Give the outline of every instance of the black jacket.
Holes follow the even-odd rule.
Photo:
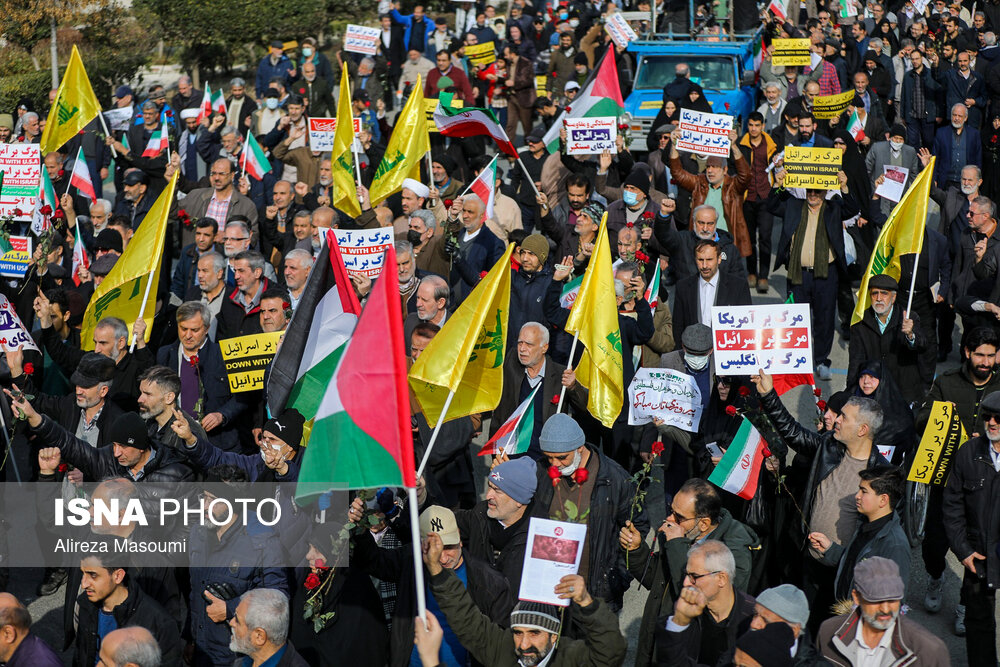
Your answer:
[[[658,212],[654,228],[654,234],[657,241],[666,251],[670,261],[670,265],[678,281],[698,273],[694,257],[694,248],[700,239],[693,230],[677,230],[672,219],[663,218]],[[716,240],[719,244],[721,253],[719,271],[745,280],[745,265],[731,235],[726,231],[718,230]]]
[[[183,648],[178,624],[155,599],[147,596],[137,584],[129,577],[126,581],[128,596],[124,602],[116,606],[112,611],[117,627],[136,626],[142,627],[150,631],[161,649],[164,665],[180,665]],[[89,601],[85,593],[76,598],[79,610],[73,662],[74,667],[92,667],[96,662],[100,646],[100,639],[98,635],[99,605]]]
[[[514,596],[519,591],[529,524],[533,507],[529,503],[521,519],[503,530],[501,539],[494,541],[491,532],[501,526],[498,521],[487,516],[487,503],[484,499],[471,509],[454,511],[455,517],[462,539],[463,546],[476,558],[490,565],[507,579],[509,588]]]
[[[783,189],[772,189],[768,202],[768,210],[774,215],[783,218],[783,224],[774,264],[775,269],[788,265],[790,249],[793,236],[798,228],[806,201],[792,196],[790,190]],[[823,212],[825,225],[831,249],[835,257],[835,262],[842,271],[848,271],[846,260],[843,232],[843,221],[857,215],[860,211],[852,196],[843,197],[839,194],[825,201]]]
[[[590,501],[590,513],[586,522],[590,559],[587,589],[594,597],[607,601],[615,610],[621,607],[623,594],[632,582],[625,561],[625,552],[620,548],[617,537],[620,529],[630,518],[630,508],[637,488],[629,475],[621,466],[588,443],[590,455],[599,457],[599,468]],[[538,464],[536,490],[534,498],[534,516],[548,519],[554,491],[548,473],[548,463]],[[643,508],[630,519],[642,536],[649,531],[649,521]]]
[[[674,340],[680,342],[683,331],[690,325],[700,323],[700,293],[703,279],[697,273],[678,281],[675,288],[675,300],[672,323]],[[728,272],[718,271],[719,278],[716,288],[714,306],[747,306],[752,304],[748,283],[742,276]]]
[[[706,608],[702,616],[694,618],[683,632],[667,632],[665,623],[658,627],[656,639],[657,649],[657,665],[667,667],[692,667],[703,664],[700,659],[701,633],[701,622],[704,614],[710,613]],[[750,630],[750,624],[755,613],[755,602],[754,598],[736,589],[734,605],[730,613],[725,629],[727,636],[727,644],[722,652],[716,665],[720,667],[732,664],[737,639]]]
[[[916,423],[917,431],[922,433],[930,414],[934,401],[953,402],[956,411],[967,433],[981,432],[981,420],[979,416],[979,407],[982,399],[994,391],[1000,390],[1000,373],[993,372],[981,391],[977,391],[966,363],[960,367],[944,371],[937,376],[921,407],[917,412]]]
[[[486,225],[482,225],[478,233],[470,243],[464,253],[460,249],[452,258],[452,268],[449,280],[451,288],[452,302],[456,308],[469,295],[480,280],[482,272],[491,270],[504,253],[505,246]],[[459,240],[464,234],[459,231]]]
[[[913,320],[913,343],[908,342],[901,329],[903,311],[906,305],[898,299],[893,308],[884,334],[880,333],[879,326],[873,309],[869,307],[865,312],[861,321],[851,326],[847,388],[852,391],[857,385],[858,377],[864,364],[869,361],[880,361],[885,369],[890,372],[907,403],[916,402],[923,398],[924,388],[920,373],[919,360],[920,354],[927,346],[925,331],[920,325],[919,315],[915,311],[909,315]]]
[[[217,320],[217,329],[216,336],[218,340],[234,337],[262,333],[259,314],[260,310],[259,303],[248,312],[236,301],[236,297],[239,293],[239,288],[234,288],[224,299]],[[261,295],[272,285],[266,278],[262,278],[263,287]]]
[[[959,448],[954,458],[943,498],[943,511],[946,518],[945,530],[950,548],[960,561],[977,552],[986,557],[986,561],[976,561],[977,575],[993,590],[1000,584],[1000,560],[997,556],[997,546],[1000,541],[1000,474],[995,471],[989,451],[990,443],[984,435],[969,440]]]
[[[39,393],[29,375],[23,374],[11,380],[17,387],[26,394],[33,395],[32,405],[40,414],[45,414],[72,433],[76,432],[82,417],[82,409],[76,405],[75,393],[63,396],[56,396]],[[105,438],[109,427],[124,411],[114,403],[106,400],[96,421],[98,432],[98,447],[103,447],[111,443]]]
[[[536,272],[528,273],[520,269],[511,273],[511,293],[508,320],[508,343],[516,340],[523,325],[530,321],[538,322],[544,324],[544,299],[547,288],[552,281],[552,269],[546,265]]]

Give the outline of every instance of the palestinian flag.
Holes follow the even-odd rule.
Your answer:
[[[534,427],[534,398],[543,383],[539,383],[527,398],[523,401],[478,453],[478,456],[495,455],[502,451],[507,456],[525,453],[529,447]]]
[[[497,157],[495,156],[488,166],[484,168],[468,188],[482,200],[486,207],[486,219],[493,218],[494,214],[496,176],[496,167]]]
[[[435,124],[442,135],[460,138],[484,135],[488,135],[492,137],[500,150],[514,158],[518,157],[517,150],[513,145],[491,109],[471,107],[456,109],[450,107],[451,94],[441,94],[433,116]]]
[[[314,417],[348,340],[354,331],[361,309],[338,248],[333,230],[329,230],[324,244],[311,271],[300,301],[287,327],[283,342],[273,361],[267,385],[267,405],[271,415],[278,415],[287,407],[295,407],[307,421]]]
[[[92,203],[96,202],[96,192],[90,176],[89,168],[83,152],[82,147],[80,147],[70,176],[70,186],[77,188],[78,192],[88,197]]]
[[[166,119],[161,114],[161,121],[160,126],[157,130],[153,132],[147,145],[142,153],[142,157],[156,158],[162,152],[169,149],[169,140]]]
[[[580,275],[565,285],[560,296],[560,306],[567,310],[571,308],[578,295],[583,279],[583,275]]]
[[[559,151],[559,136],[564,120],[570,119],[600,117],[619,117],[625,111],[615,62],[614,45],[611,44],[606,54],[591,73],[571,105],[559,115],[544,137],[544,142],[550,154]]]
[[[846,128],[848,133],[853,137],[856,142],[859,142],[863,140],[865,136],[863,125],[859,119],[856,111],[852,111],[849,121]]]
[[[43,166],[40,171],[41,175],[31,226],[31,230],[36,236],[40,236],[47,230],[51,228],[51,215],[58,208],[59,204],[47,169]]]
[[[752,499],[757,489],[760,470],[764,459],[769,453],[766,442],[754,426],[745,418],[719,463],[709,477],[708,481],[719,487],[747,500]]]
[[[264,151],[251,132],[247,130],[246,139],[241,155],[240,162],[244,173],[248,173],[256,180],[260,181],[266,173],[271,171],[271,165]]]
[[[296,492],[296,499],[306,500],[332,489],[370,488],[383,486],[415,488],[416,482],[401,310],[399,299],[395,248],[388,246],[381,274],[374,284],[353,336],[348,342],[316,413],[309,444],[305,451]]]
[[[72,261],[72,278],[75,285],[79,286],[82,282],[80,275],[81,269],[89,269],[90,265],[90,261],[83,242],[80,231],[80,225],[75,225],[74,231],[75,231]]]

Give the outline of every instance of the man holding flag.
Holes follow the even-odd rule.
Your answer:
[[[503,244],[484,224],[487,216],[486,203],[478,195],[469,193],[455,199],[448,213],[447,225],[448,229],[444,249],[445,253],[452,258],[452,268],[449,282],[451,286],[453,303],[460,304],[478,283],[481,275],[492,267],[503,253],[504,249]]]

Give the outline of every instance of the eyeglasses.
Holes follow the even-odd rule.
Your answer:
[[[716,571],[708,572],[700,574],[693,574],[684,570],[682,580],[689,578],[693,583],[697,583],[698,580],[704,577],[717,574],[722,571]]]
[[[984,423],[987,423],[991,421],[1000,424],[1000,414],[990,413],[984,413],[982,415]]]

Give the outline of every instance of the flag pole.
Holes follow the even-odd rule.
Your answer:
[[[575,333],[568,360],[567,368],[572,368],[573,360],[579,337],[579,330]],[[560,392],[559,401],[557,408],[557,413],[560,413],[563,405],[566,389],[566,385],[562,385]]]
[[[106,136],[113,137],[108,127],[102,111],[98,115],[101,121],[102,126],[105,132]],[[119,157],[112,143],[110,147],[114,158]]]
[[[910,287],[908,298],[906,311],[904,312],[904,316],[908,319],[913,319],[909,316],[911,311],[917,273],[919,262],[920,253],[916,253],[913,266]]]
[[[534,183],[533,179],[520,157],[519,154],[516,160],[521,167],[523,171],[526,176],[528,181],[531,186],[537,197],[541,196],[541,194],[538,190]]]
[[[455,395],[455,391],[452,389],[446,399],[437,424],[435,427],[430,440],[425,450],[423,457],[417,470],[417,477],[422,476],[434,444],[439,434],[441,428],[445,420],[445,416]]]
[[[418,618],[424,623],[426,631],[426,607],[425,588],[422,555],[422,545],[419,527],[419,512],[416,488],[407,488],[408,502],[410,517],[413,558],[418,614]]]
[[[146,305],[155,273],[155,268],[148,273],[149,278],[145,290],[142,302],[141,301],[140,310],[137,319],[142,319],[144,314],[145,305]],[[129,351],[131,354],[134,350],[136,345],[137,337],[133,335],[133,339],[130,345]]]
[[[242,164],[242,173],[240,179],[241,180],[245,177],[246,173],[246,162],[247,156],[246,152],[248,149],[248,144],[250,132],[249,128],[246,133],[243,149],[241,153]]]

